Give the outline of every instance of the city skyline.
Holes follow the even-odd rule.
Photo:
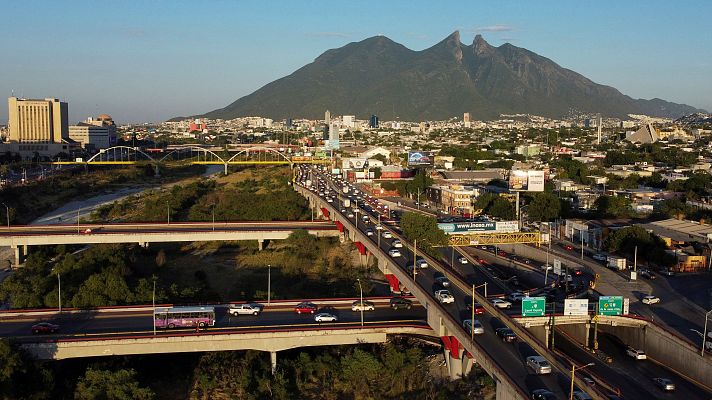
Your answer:
[[[665,2],[646,2],[644,6],[606,2],[574,9],[561,9],[553,1],[531,5],[450,2],[444,5],[391,3],[384,5],[373,2],[354,4],[313,3],[298,6],[282,2],[259,4],[213,2],[201,5],[163,2],[121,5],[84,3],[60,4],[41,2],[30,5],[14,4],[6,6],[14,22],[2,27],[5,54],[16,55],[0,67],[3,77],[0,88],[7,98],[12,95],[33,98],[55,97],[69,103],[70,124],[100,113],[110,113],[118,123],[160,121],[173,117],[206,112],[220,107],[302,67],[327,50],[380,34],[417,51],[458,29],[465,44],[479,33],[496,46],[509,42],[542,55],[597,82],[614,87],[633,98],[659,98],[712,111],[712,96],[707,88],[712,87],[712,55],[696,49],[709,48],[710,36],[704,29],[704,18],[712,9],[708,3],[686,4],[684,10]],[[0,124],[8,120],[7,110],[1,109]],[[23,35],[12,35],[22,26]],[[323,15],[333,9],[333,17]]]

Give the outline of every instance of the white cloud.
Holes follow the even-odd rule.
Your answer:
[[[506,24],[497,24],[493,25],[480,27],[474,29],[475,32],[509,32],[515,30],[513,29],[515,28],[510,25]]]

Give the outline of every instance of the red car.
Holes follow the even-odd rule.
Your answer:
[[[574,269],[574,275],[579,276],[581,276],[583,274],[582,270],[578,269]]]
[[[314,314],[317,309],[318,308],[316,304],[309,302],[303,302],[298,304],[297,304],[294,309],[297,314],[307,313],[312,314]]]
[[[54,324],[47,322],[42,322],[37,324],[36,324],[31,327],[31,331],[33,334],[48,333],[55,333],[59,331],[59,325]]]
[[[484,308],[481,304],[477,303],[475,303],[474,306],[474,314],[477,315],[481,315],[485,313],[485,309]],[[467,303],[466,307],[468,311],[472,312],[472,305],[471,303]]]
[[[568,244],[564,246],[564,249],[568,251],[573,251],[574,249],[572,245],[568,245]]]
[[[498,253],[499,256],[502,257],[507,257],[507,253],[503,251],[500,250]]]

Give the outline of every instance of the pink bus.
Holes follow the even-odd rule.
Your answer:
[[[160,307],[155,309],[154,316],[154,323],[156,328],[194,327],[198,326],[202,328],[209,326],[214,326],[215,322],[215,308],[211,306],[199,307],[187,307],[180,306],[176,307]]]

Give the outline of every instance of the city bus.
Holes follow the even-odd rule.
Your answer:
[[[156,328],[194,327],[198,326],[202,328],[209,326],[214,326],[215,322],[215,307],[209,306],[202,306],[192,307],[179,306],[175,307],[160,307],[155,309],[154,316],[154,321]]]

